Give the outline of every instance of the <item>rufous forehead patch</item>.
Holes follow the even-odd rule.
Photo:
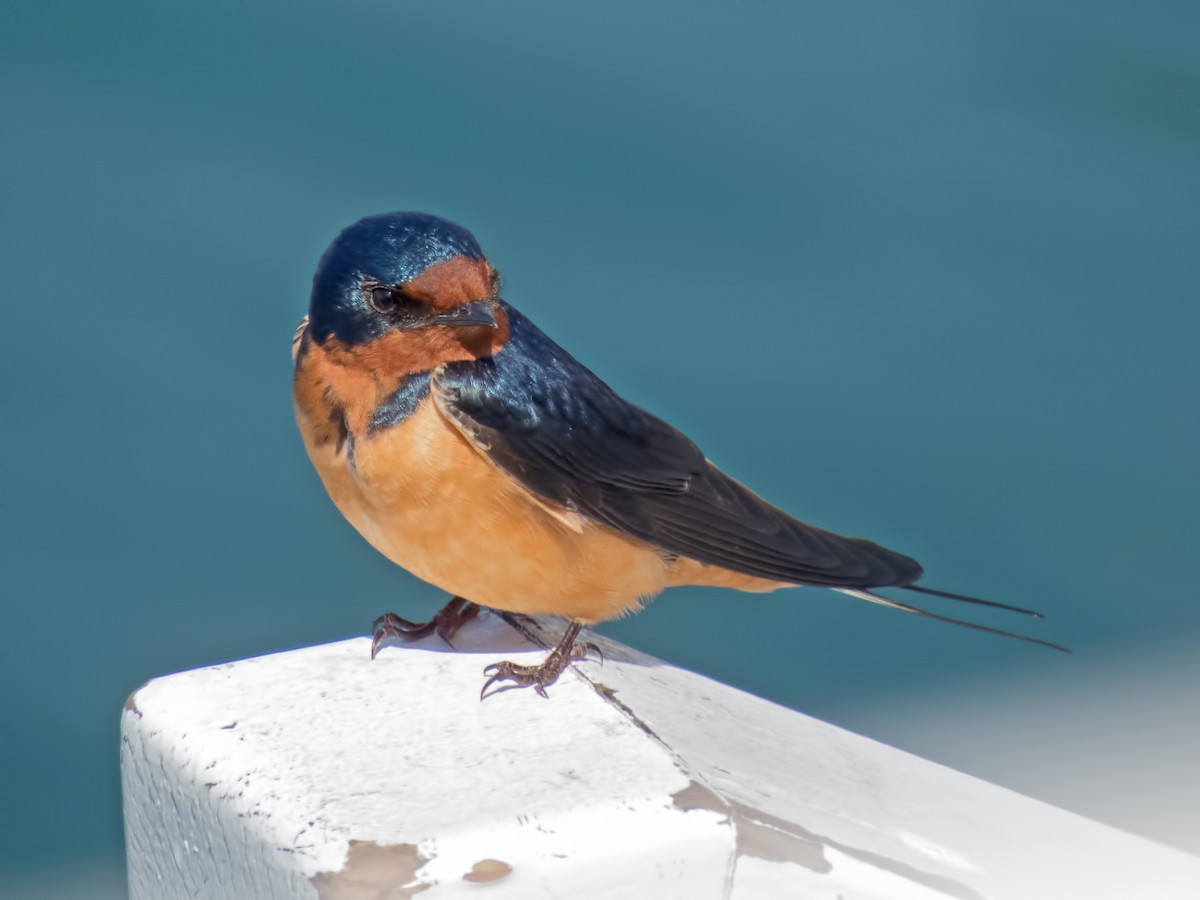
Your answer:
[[[489,294],[494,276],[491,266],[484,259],[472,259],[462,255],[430,265],[424,272],[403,284],[404,293],[427,304],[436,310],[446,310],[464,303],[486,298]]]

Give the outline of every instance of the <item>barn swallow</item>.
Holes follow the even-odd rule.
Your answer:
[[[924,570],[914,559],[863,539],[846,537],[801,522],[761,498],[714,466],[691,440],[667,423],[626,401],[501,297],[500,278],[469,231],[432,215],[402,212],[366,217],[342,231],[324,254],[315,273],[309,311],[293,340],[295,410],[307,452],[335,505],[366,540],[389,559],[455,597],[431,622],[418,624],[389,613],[375,622],[372,656],[388,637],[411,639],[435,632],[447,639],[482,606],[525,615],[554,614],[570,620],[562,639],[540,666],[500,662],[486,668],[483,695],[497,681],[535,688],[542,697],[566,667],[597,649],[577,640],[581,627],[635,611],[668,586],[713,585],[754,592],[804,584],[825,587],[884,606],[1060,649],[1045,641],[929,612],[876,592],[888,587],[1037,616],[1034,611],[917,585]]]

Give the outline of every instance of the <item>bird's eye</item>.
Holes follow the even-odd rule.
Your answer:
[[[383,286],[378,286],[370,289],[370,302],[374,309],[383,314],[393,312],[397,305],[397,298],[391,289]]]

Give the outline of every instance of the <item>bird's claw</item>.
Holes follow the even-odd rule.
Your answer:
[[[532,686],[537,694],[543,698],[548,699],[546,687],[556,681],[562,670],[554,671],[545,663],[539,666],[520,665],[509,661],[504,661],[486,666],[482,673],[488,677],[480,691],[480,700],[485,699],[488,690],[495,684],[502,681],[510,681],[514,683],[500,690],[505,690],[513,688]]]
[[[384,641],[390,638],[406,641],[413,641],[424,637],[434,632],[437,626],[435,620],[423,623],[416,623],[390,612],[378,618],[373,622],[372,629],[373,635],[371,651],[371,659],[375,658]]]
[[[602,649],[597,644],[590,642],[583,642],[575,645],[572,651],[571,658],[571,662],[580,662],[588,660],[590,656],[595,656],[600,665],[603,666],[605,659]]]
[[[390,638],[411,642],[435,633],[448,645],[453,647],[452,638],[465,623],[479,614],[480,606],[456,596],[436,613],[431,620],[421,623],[411,621],[390,612],[378,617],[372,624],[373,637],[370,658],[375,658],[384,641]]]
[[[603,665],[604,658],[602,650],[595,643],[574,641],[580,627],[574,623],[564,637],[541,665],[532,666],[506,661],[491,664],[484,668],[483,673],[487,678],[480,693],[480,700],[485,699],[490,688],[499,682],[509,681],[514,683],[501,688],[496,692],[523,687],[533,687],[536,693],[544,699],[548,699],[546,688],[555,683],[562,673],[571,663],[584,661],[594,654]]]

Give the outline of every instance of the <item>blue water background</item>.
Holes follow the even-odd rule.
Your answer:
[[[404,208],[435,212],[471,228],[505,277],[506,297],[626,396],[684,428],[726,470],[801,518],[919,556],[932,584],[1040,608],[1044,624],[980,613],[978,620],[1024,627],[1097,660],[1121,643],[1198,635],[1196,345],[1200,291],[1200,62],[1197,6],[1183,3],[1051,2],[555,3],[7,3],[0,17],[3,262],[3,680],[0,686],[5,784],[0,876],[91,865],[119,886],[122,854],[116,723],[124,696],[155,674],[361,634],[385,608],[418,618],[443,598],[372,551],[332,509],[306,459],[291,419],[289,343],[319,254],[338,229],[364,214]],[[865,698],[899,708],[925,688],[1033,666],[1071,666],[1039,649],[915,619],[811,589],[760,597],[697,589],[676,591],[602,631],[668,660],[885,740],[857,710]]]

